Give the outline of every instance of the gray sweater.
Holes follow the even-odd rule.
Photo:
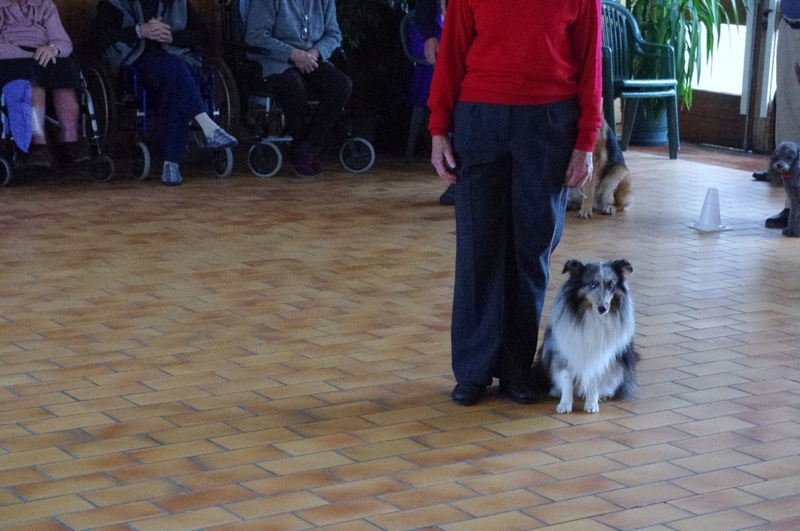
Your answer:
[[[264,77],[282,72],[292,66],[288,60],[294,47],[305,51],[315,47],[320,53],[320,60],[327,60],[341,44],[341,34],[336,17],[335,0],[250,0],[250,7],[245,19],[246,28],[245,41],[248,45],[265,48],[269,54],[248,54],[248,57],[259,62],[262,66]]]

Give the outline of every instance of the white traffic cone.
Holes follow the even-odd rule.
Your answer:
[[[691,226],[697,230],[707,232],[729,230],[729,228],[721,224],[718,191],[716,188],[709,188],[707,192],[700,216],[699,220]]]

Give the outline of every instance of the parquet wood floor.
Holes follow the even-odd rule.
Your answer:
[[[493,394],[474,408],[461,408],[450,401],[449,323],[454,253],[453,211],[436,203],[443,186],[424,159],[410,165],[383,160],[365,177],[334,171],[315,181],[299,181],[286,173],[264,181],[241,171],[222,181],[202,169],[184,169],[185,186],[165,189],[155,178],[141,183],[121,174],[108,183],[21,174],[14,186],[0,190],[0,526],[17,530],[293,529],[400,530],[648,529],[653,530],[800,529],[800,242],[763,227],[763,220],[783,207],[783,191],[749,177],[765,165],[765,157],[709,155],[715,166],[701,162],[708,152],[685,145],[678,161],[667,160],[665,149],[628,151],[637,204],[626,214],[583,221],[571,214],[552,263],[551,291],[560,284],[562,263],[569,258],[628,258],[635,268],[629,279],[636,306],[641,395],[637,400],[603,402],[599,414],[556,415],[554,400],[521,407]],[[688,226],[698,220],[708,187],[718,188],[722,221],[732,230],[701,234]]]

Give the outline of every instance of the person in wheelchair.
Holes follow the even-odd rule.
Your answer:
[[[236,146],[237,140],[213,121],[209,115],[201,93],[197,73],[200,62],[192,50],[208,42],[209,33],[188,0],[100,0],[97,6],[94,34],[99,48],[104,50],[106,62],[115,74],[119,74],[123,67],[133,66],[148,93],[157,98],[163,165],[162,183],[169,186],[181,185],[183,181],[179,167],[185,152],[192,120],[202,129],[208,149],[223,149]]]
[[[337,22],[335,0],[308,0],[301,2],[290,0],[251,0],[249,14],[246,19],[245,44],[264,49],[265,53],[248,53],[248,58],[260,63],[266,88],[274,94],[286,117],[286,132],[292,139],[289,155],[295,174],[302,178],[314,177],[322,172],[321,154],[352,91],[352,80],[327,60],[341,44],[341,33]],[[310,120],[308,102],[310,93],[319,102]]]
[[[45,131],[45,117],[47,92],[49,90],[60,130],[60,143],[58,150],[62,164],[71,165],[88,161],[90,157],[87,149],[79,140],[78,128],[80,113],[76,90],[81,88],[79,64],[72,58],[73,45],[62,24],[56,7],[52,0],[0,0],[0,87],[16,80],[28,81],[30,88],[30,136],[23,139],[15,138],[16,143],[28,154],[22,157],[22,162],[31,167],[52,168],[54,164],[53,154],[48,146]],[[27,97],[20,97],[14,101],[27,101]]]

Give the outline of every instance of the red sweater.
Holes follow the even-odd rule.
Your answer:
[[[602,91],[600,15],[600,0],[449,0],[428,102],[431,111],[429,130],[434,135],[444,135],[451,132],[453,111],[456,101],[463,101],[513,105],[534,105],[576,98],[580,109],[577,139],[574,148],[585,151],[592,151],[596,134],[601,122],[600,104]]]

